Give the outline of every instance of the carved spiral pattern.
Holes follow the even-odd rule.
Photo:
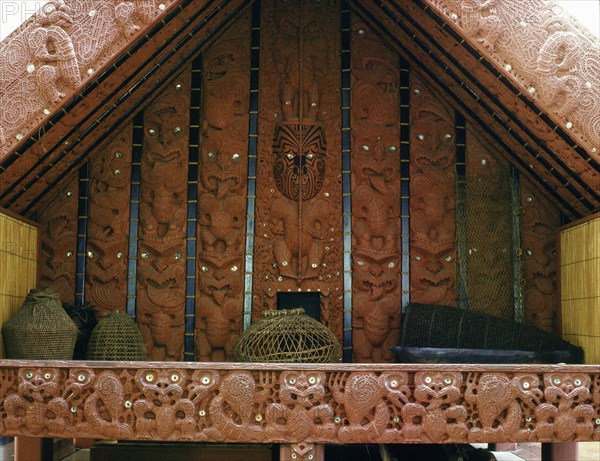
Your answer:
[[[381,443],[454,443],[504,441],[599,441],[600,371],[596,366],[557,366],[552,370],[532,369],[525,373],[520,369],[461,371],[444,366],[405,372],[396,365],[373,367],[367,372],[358,366],[323,368],[317,370],[295,369],[243,369],[148,367],[147,362],[121,368],[51,367],[33,365],[21,368],[2,366],[0,370],[0,414],[5,435],[170,440],[192,440],[238,442],[332,443],[358,442]]]

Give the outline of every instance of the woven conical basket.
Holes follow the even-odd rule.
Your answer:
[[[100,320],[92,332],[88,345],[86,357],[89,360],[114,361],[143,361],[147,359],[147,354],[141,333],[134,321],[126,313],[119,311],[115,311]]]
[[[341,348],[335,335],[320,322],[304,314],[304,310],[300,308],[287,310],[268,310],[264,312],[262,318],[250,327],[241,335],[234,348],[234,356],[237,361],[250,362],[324,363],[337,362],[341,359]]]
[[[5,343],[6,357],[12,359],[47,360],[69,360],[73,358],[73,352],[78,333],[78,328],[64,310],[58,294],[50,288],[32,289],[27,296],[23,305],[2,327],[2,331]]]

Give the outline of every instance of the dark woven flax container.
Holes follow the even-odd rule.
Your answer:
[[[568,359],[560,360],[569,363],[583,363],[583,350],[559,337],[534,327],[489,315],[445,306],[412,303],[407,306],[402,323],[401,347],[444,348],[495,350],[530,351],[542,353],[550,351],[566,351]]]
[[[50,288],[32,289],[27,296],[23,305],[2,327],[2,331],[5,343],[6,357],[12,359],[45,360],[69,360],[73,358],[73,353],[78,333],[78,328],[64,310],[58,294]]]
[[[143,361],[147,359],[147,354],[141,333],[134,321],[125,313],[120,311],[115,311],[110,314],[98,322],[91,335],[88,345],[86,357],[88,360],[111,361]]]
[[[264,312],[262,318],[247,329],[240,337],[234,348],[234,356],[237,361],[248,362],[323,363],[339,362],[341,358],[341,347],[335,335],[323,324],[305,314],[303,308],[286,310],[268,310]]]

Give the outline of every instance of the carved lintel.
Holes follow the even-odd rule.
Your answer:
[[[322,459],[318,444],[371,443],[432,443],[600,441],[600,365],[530,365],[290,364],[115,362],[111,363],[2,360],[0,366],[0,434],[10,436],[172,441],[193,441],[235,443],[274,443],[291,444],[282,459]]]

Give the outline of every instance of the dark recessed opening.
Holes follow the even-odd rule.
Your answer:
[[[320,292],[279,292],[277,295],[277,309],[288,309],[303,308],[306,314],[315,319],[320,320]]]

